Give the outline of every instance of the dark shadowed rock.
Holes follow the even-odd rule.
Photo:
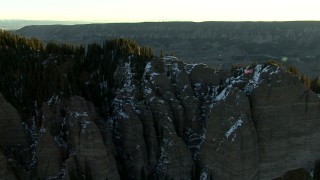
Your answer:
[[[150,105],[152,113],[155,123],[156,133],[158,137],[160,149],[160,156],[157,163],[156,170],[156,177],[160,178],[179,179],[187,179],[193,176],[194,163],[192,157],[191,151],[187,147],[187,146],[180,137],[178,137],[174,127],[173,117],[170,108],[169,104],[165,101],[155,97]]]
[[[7,179],[14,179],[21,178],[23,179],[28,177],[27,173],[23,166],[27,164],[28,157],[24,157],[24,155],[28,156],[28,143],[26,134],[19,116],[17,111],[12,105],[7,102],[0,92],[0,129],[1,127],[0,136],[0,146],[1,150],[0,155],[0,170],[1,168],[0,177]]]
[[[312,92],[304,88],[303,84],[299,81],[297,77],[283,71],[274,67],[266,67],[261,72],[258,85],[253,90],[249,96],[251,103],[252,116],[258,134],[259,148],[259,178],[262,179],[274,178],[289,170],[303,167],[309,169],[312,167],[316,159],[320,158],[319,145],[317,138],[320,134],[318,129],[320,126],[320,102],[318,97]]]
[[[100,133],[99,129],[93,121],[96,115],[94,109],[93,104],[84,100],[83,98],[77,97],[73,97],[67,104],[68,110],[68,114],[69,120],[67,126],[69,126],[70,140],[70,156],[76,156],[76,162],[79,164],[80,168],[87,178],[96,179],[118,179],[119,177],[117,172],[116,165],[115,161],[111,153],[109,153],[104,143],[103,138]]]
[[[54,142],[53,136],[48,132],[42,132],[41,138],[40,136],[39,139],[36,150],[37,156],[37,174],[38,178],[42,179],[52,177],[58,177],[60,172],[62,168],[63,159],[61,150],[59,148]],[[43,128],[42,131],[46,131]]]
[[[251,114],[249,101],[245,94],[237,89],[227,88],[218,95],[217,102],[214,103],[207,116],[206,125],[206,137],[200,151],[200,161],[202,169],[201,171],[200,177],[206,177],[209,179],[240,179],[244,180],[251,179],[258,179],[258,173],[259,155],[257,134],[251,118]]]
[[[160,155],[160,150],[156,132],[154,126],[155,128],[155,124],[154,124],[152,112],[151,113],[150,107],[145,106],[143,103],[141,103],[139,108],[141,111],[140,117],[143,127],[143,135],[147,150],[148,158],[148,166],[150,167],[151,173],[155,170],[157,163],[158,158]]]
[[[27,145],[27,138],[25,132],[22,125],[22,121],[21,121],[17,111],[12,105],[7,102],[1,93],[0,94],[0,130],[1,128],[0,135],[0,146],[2,147],[6,146],[19,145]]]
[[[123,164],[123,178],[128,179],[126,178],[133,179],[139,179],[146,178],[150,171],[148,164],[148,155],[146,146],[143,134],[143,126],[138,116],[135,112],[133,108],[130,104],[125,104],[122,108],[123,110],[121,118],[117,118],[115,122],[116,126],[115,132],[117,135],[115,138],[115,142],[117,146],[118,152],[121,159],[121,163]]]
[[[12,180],[16,180],[17,178],[12,171],[13,170],[10,170],[8,166],[7,159],[3,154],[1,151],[0,156],[0,175],[1,179]]]
[[[105,141],[101,133],[94,121],[96,117],[94,107],[91,103],[86,101],[82,98],[76,96],[69,99],[63,99],[55,98],[55,102],[49,106],[44,103],[42,107],[43,116],[41,126],[38,135],[39,136],[36,149],[37,161],[37,174],[39,178],[54,178],[77,179],[81,178],[90,179],[119,179],[118,170],[117,172],[116,163],[112,151],[107,149]]]
[[[310,180],[313,178],[310,175],[310,171],[309,173],[306,169],[301,168],[297,169],[291,170],[285,173],[282,177],[276,178],[273,180]]]
[[[37,159],[37,174],[38,178],[43,179],[51,177],[59,177],[59,173],[63,167],[62,166],[63,160],[63,156],[62,152],[59,147],[54,141],[54,138],[50,132],[51,126],[49,125],[55,122],[55,116],[50,110],[47,104],[45,103],[44,102],[42,108],[43,112],[43,116],[42,123],[41,127],[39,131],[39,136],[37,145],[36,149]]]
[[[147,65],[144,77],[143,92],[144,101],[140,101],[134,97],[137,92],[137,87],[130,74],[131,70],[126,73],[116,72],[123,75],[120,81],[124,81],[123,86],[116,91],[117,95],[113,103],[115,108],[115,114],[112,121],[115,131],[114,136],[119,155],[121,159],[123,173],[125,178],[138,179],[149,177],[150,178],[161,178],[187,179],[193,176],[194,172],[194,164],[191,153],[186,144],[184,143],[183,138],[178,135],[177,130],[183,133],[183,127],[178,129],[174,126],[180,122],[174,122],[174,116],[184,121],[184,116],[173,111],[172,109],[178,110],[179,107],[183,110],[176,98],[175,93],[175,85],[170,77],[169,67],[159,59]]]

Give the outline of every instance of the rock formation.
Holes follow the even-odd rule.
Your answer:
[[[35,165],[24,169],[27,173],[18,177],[46,179],[210,179],[231,179],[248,180],[282,178],[288,178],[299,172],[304,178],[310,178],[305,172],[311,171],[316,160],[320,158],[320,145],[318,140],[320,136],[320,98],[310,90],[306,89],[299,79],[282,68],[274,65],[260,64],[249,67],[253,71],[244,74],[246,67],[238,69],[240,73],[235,75],[220,69],[213,69],[203,64],[186,64],[174,57],[165,57],[161,59],[156,58],[147,63],[140,83],[134,80],[134,72],[130,65],[130,59],[119,65],[114,74],[118,84],[110,105],[111,113],[101,117],[92,103],[78,96],[67,98],[53,96],[38,109],[41,116],[39,124],[35,130],[34,138],[29,141],[16,110],[0,95],[0,126],[2,127],[0,143],[3,151],[6,147],[30,144],[29,152]],[[0,174],[7,179],[18,179],[17,170],[9,166],[10,156],[2,151],[0,155]]]
[[[10,180],[15,180],[16,178],[16,177],[12,171],[8,168],[7,159],[3,154],[4,153],[0,153],[0,177]]]
[[[297,77],[287,73],[281,73],[277,75],[271,75],[274,69],[266,67],[261,74],[258,87],[254,89],[249,97],[252,109],[252,115],[258,136],[259,148],[259,171],[265,173],[260,173],[259,178],[264,179],[270,177],[277,177],[279,171],[284,172],[289,169],[296,169],[302,167],[310,169],[314,166],[314,160],[320,156],[318,141],[316,140],[319,135],[318,127],[320,127],[320,120],[319,122],[320,113],[319,109],[320,107],[319,98],[312,92],[305,89]]]
[[[6,101],[2,94],[0,92],[0,120],[1,118],[0,125],[1,130],[0,133],[0,146],[2,147],[6,146],[19,145],[26,145],[27,143],[27,139],[24,128],[23,127],[21,123],[21,120],[16,109],[10,104]]]

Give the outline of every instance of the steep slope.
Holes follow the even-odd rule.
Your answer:
[[[1,148],[0,157],[0,170],[1,168],[0,174],[1,178],[8,179],[23,179],[27,178],[27,174],[24,168],[32,161],[30,156],[31,156],[29,144],[27,136],[23,127],[22,122],[16,110],[12,105],[8,103],[0,92],[0,125],[1,129],[0,138],[0,150]]]
[[[302,167],[308,168],[312,168],[314,164],[313,159],[320,157],[319,144],[316,138],[319,134],[320,120],[319,122],[320,112],[319,98],[313,93],[304,89],[298,78],[286,73],[280,73],[279,75],[269,76],[275,69],[268,68],[263,70],[264,72],[260,74],[259,87],[255,88],[249,97],[251,101],[252,113],[259,139],[260,171],[265,173],[260,173],[260,178],[276,177],[278,169],[294,169]],[[275,157],[282,157],[277,160],[275,162]]]
[[[207,177],[211,179],[264,179],[275,178],[289,170],[301,167],[309,169],[313,167],[315,160],[319,158],[317,141],[313,138],[318,136],[316,130],[319,126],[319,99],[313,92],[306,89],[297,77],[276,66],[268,65],[257,65],[252,74],[242,74],[237,77],[232,77],[225,80],[224,89],[217,91],[220,84],[215,84],[214,77],[220,74],[220,80],[224,79],[223,73],[209,68],[204,65],[187,65],[172,57],[167,57],[162,60],[152,60],[146,67],[143,87],[144,97],[144,104],[150,107],[155,124],[155,130],[158,137],[160,136],[160,159],[164,156],[167,160],[165,165],[171,169],[171,163],[176,162],[170,159],[170,153],[176,154],[166,148],[169,145],[175,147],[176,138],[172,135],[176,134],[181,138],[192,153],[196,169],[196,176]],[[123,95],[121,91],[121,99],[131,99],[130,103],[124,103],[118,107],[125,107],[131,103],[132,108],[121,108],[116,110],[130,120],[134,113],[139,114],[140,109],[134,106],[139,103],[134,100],[134,96],[128,94]],[[185,153],[177,150],[182,158]],[[166,131],[172,136],[166,137]],[[178,168],[174,172],[181,172]],[[174,175],[179,178],[179,173]],[[163,161],[159,162],[163,167]],[[259,103],[265,104],[262,107]],[[129,88],[131,93],[133,89]]]
[[[0,94],[0,117],[1,121],[0,128],[2,129],[0,135],[1,139],[0,141],[0,145],[1,147],[15,145],[26,145],[27,143],[27,137],[25,133],[24,134],[24,129],[21,123],[21,121],[17,111],[12,105],[7,102],[1,93]]]

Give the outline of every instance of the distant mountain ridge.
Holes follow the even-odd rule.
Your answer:
[[[73,21],[61,21],[43,20],[23,20],[13,19],[8,20],[0,19],[0,29],[7,30],[16,30],[26,26],[35,25],[52,25],[56,24],[65,25],[84,24],[86,24],[89,22]]]
[[[35,37],[45,41],[54,41],[76,43],[84,43],[101,42],[106,39],[121,38],[119,37],[132,39],[142,45],[146,45],[154,49],[155,53],[159,55],[162,50],[166,54],[173,54],[188,62],[202,62],[212,66],[218,66],[223,65],[227,67],[233,63],[242,63],[261,62],[272,59],[280,61],[284,59],[283,63],[297,66],[303,73],[314,76],[320,74],[320,67],[319,63],[320,57],[320,22],[315,21],[305,22],[298,22],[203,22],[199,23],[191,22],[161,22],[139,23],[123,23],[95,24],[64,26],[60,25],[46,26],[28,26],[16,31],[16,33],[27,37]]]

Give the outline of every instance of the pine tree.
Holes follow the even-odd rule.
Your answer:
[[[320,94],[320,76],[319,76],[315,78],[314,78],[311,83],[311,88],[315,93]]]
[[[303,75],[302,74],[300,79],[303,84],[304,84],[305,88],[309,90],[311,86],[311,79],[307,76]]]

